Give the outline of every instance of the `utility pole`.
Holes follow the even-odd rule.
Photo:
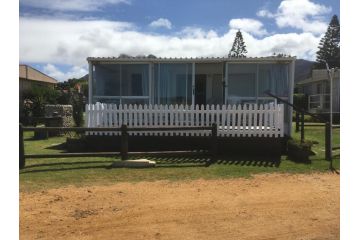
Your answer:
[[[329,131],[329,149],[330,153],[328,157],[329,157],[330,163],[330,168],[333,169],[332,162],[332,127],[333,121],[332,123],[333,117],[332,100],[332,91],[333,79],[334,69],[329,69],[329,66],[327,62],[326,61],[326,66],[328,74],[328,79],[330,83],[330,108]]]

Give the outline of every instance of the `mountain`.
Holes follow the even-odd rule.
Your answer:
[[[313,65],[315,62],[302,59],[297,59],[295,65],[295,83],[296,83],[309,77],[310,76]],[[79,82],[84,82],[88,81],[88,74],[87,74],[77,80],[81,81]]]
[[[309,77],[310,77],[312,68],[315,62],[302,59],[297,59],[295,65],[295,83],[296,83]]]

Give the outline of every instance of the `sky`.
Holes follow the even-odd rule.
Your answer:
[[[158,57],[222,57],[227,56],[233,42],[237,29],[241,30],[248,51],[247,56],[252,57],[270,56],[274,53],[282,53],[309,60],[315,60],[319,42],[324,35],[331,18],[335,14],[340,18],[339,0],[252,0],[248,1],[240,0],[184,0],[178,1],[166,0],[20,0],[19,15],[19,41],[20,63],[30,65],[60,81],[84,76],[88,72],[87,57],[116,57],[122,54],[135,56],[152,54]]]

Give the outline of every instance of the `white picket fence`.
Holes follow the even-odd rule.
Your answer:
[[[218,129],[218,136],[237,137],[245,136],[250,137],[282,137],[284,134],[284,109],[283,104],[267,104],[263,105],[251,104],[227,106],[213,105],[209,106],[189,105],[143,105],[122,105],[97,103],[86,105],[86,127],[121,127],[122,124],[126,124],[129,128],[134,127],[144,128],[149,127],[153,128],[158,127],[182,127],[189,126],[193,127],[206,126],[210,126],[216,122]],[[210,131],[197,130],[195,131],[146,131],[136,132],[130,131],[129,135],[138,135],[171,136],[175,135],[184,136],[210,136]],[[88,132],[89,135],[120,135],[120,132]]]

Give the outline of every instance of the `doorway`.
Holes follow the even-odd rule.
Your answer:
[[[195,104],[198,105],[206,105],[206,78],[207,78],[206,74],[196,74],[195,77]]]

